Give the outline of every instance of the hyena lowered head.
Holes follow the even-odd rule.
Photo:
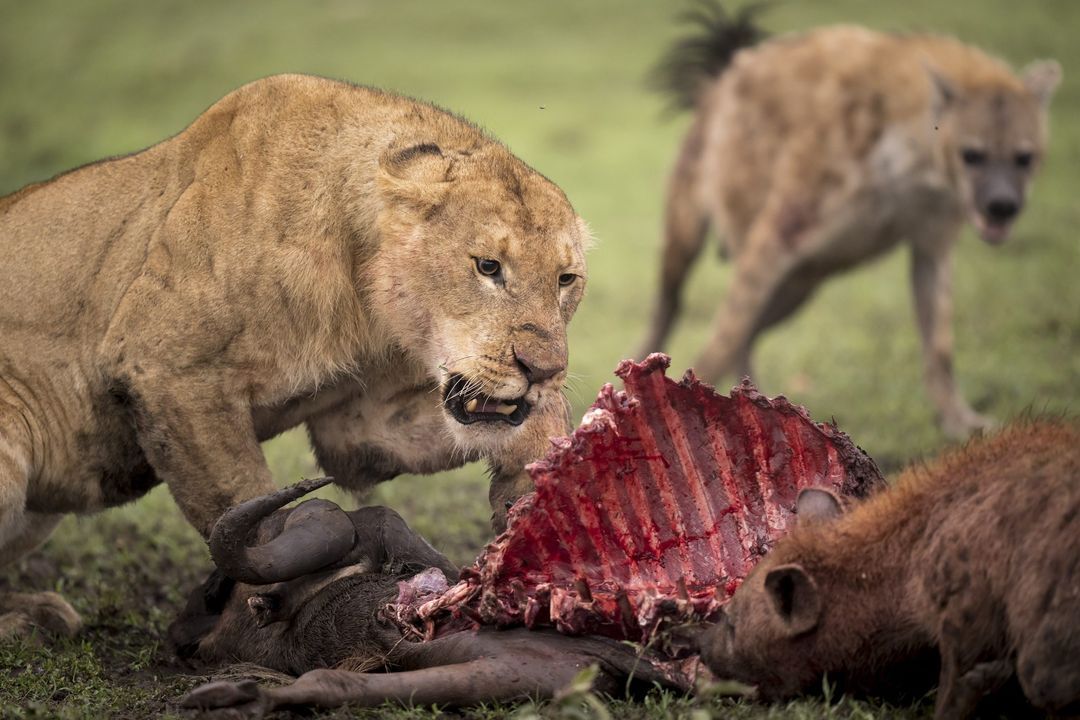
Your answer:
[[[1060,421],[1026,421],[952,451],[930,464],[909,469],[888,489],[843,514],[837,501],[820,489],[805,491],[799,502],[800,527],[781,540],[749,575],[701,643],[703,659],[717,675],[756,685],[762,698],[774,700],[821,689],[823,679],[844,684],[849,690],[880,691],[884,681],[917,683],[907,689],[919,695],[924,691],[910,671],[940,657],[936,718],[968,718],[984,696],[1015,680],[1029,703],[1045,711],[1067,714],[1080,711],[1080,478],[1080,423]]]
[[[1014,221],[1022,210],[1033,175],[1043,157],[1046,140],[1046,109],[1061,78],[1060,66],[1054,61],[1038,61],[1026,66],[1013,86],[1003,86],[1000,79],[992,83],[971,82],[960,91],[940,74],[932,73],[939,96],[938,132],[943,148],[943,160],[947,165],[966,215],[982,239],[991,244],[1000,244],[1006,239]]]

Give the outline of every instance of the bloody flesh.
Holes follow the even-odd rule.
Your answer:
[[[556,439],[548,456],[528,468],[537,489],[517,502],[510,512],[508,527],[445,594],[418,605],[398,604],[390,614],[429,637],[467,622],[502,625],[551,625],[568,634],[593,633],[634,640],[647,639],[667,620],[709,619],[726,602],[755,563],[790,526],[799,489],[823,486],[843,496],[862,497],[884,483],[873,461],[832,425],[813,423],[805,410],[781,397],[769,400],[746,381],[725,398],[687,372],[680,383],[664,377],[669,358],[656,353],[642,363],[623,361],[615,372],[624,382],[623,392],[605,384],[579,428],[569,437]]]

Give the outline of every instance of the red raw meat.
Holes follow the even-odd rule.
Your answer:
[[[447,592],[422,604],[402,603],[390,609],[400,623],[429,637],[469,624],[552,626],[568,634],[592,633],[634,640],[648,640],[666,620],[709,619],[726,602],[755,563],[788,528],[800,488],[822,486],[846,496],[862,497],[884,483],[874,462],[833,425],[813,423],[805,409],[779,397],[771,400],[760,394],[747,379],[726,398],[698,381],[690,370],[678,384],[664,375],[670,359],[655,353],[641,363],[622,361],[615,373],[625,382],[623,392],[607,384],[572,436],[555,440],[548,456],[528,468],[537,489],[512,507],[508,527]]]

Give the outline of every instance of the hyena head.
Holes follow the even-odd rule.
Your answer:
[[[1054,61],[1039,61],[1024,68],[1018,83],[989,82],[957,90],[944,88],[945,101],[938,127],[945,142],[946,161],[957,184],[964,211],[983,240],[994,245],[1004,242],[1014,221],[1022,209],[1031,179],[1042,158],[1047,137],[1046,118],[1049,102],[1061,78],[1061,67]]]

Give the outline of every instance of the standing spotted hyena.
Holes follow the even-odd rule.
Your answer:
[[[695,367],[700,375],[715,381],[729,373],[750,374],[750,351],[757,334],[791,315],[826,277],[877,256],[902,241],[912,248],[911,274],[928,388],[945,433],[958,438],[988,424],[959,394],[952,371],[951,250],[964,221],[970,221],[986,243],[1002,244],[1022,208],[1029,183],[1044,154],[1047,107],[1062,74],[1056,61],[1035,62],[1016,75],[1001,61],[952,38],[930,35],[891,35],[851,26],[822,28],[757,43],[761,36],[746,13],[731,20],[716,6],[697,15],[708,32],[682,41],[661,67],[661,76],[696,112],[669,183],[659,295],[643,353],[662,348],[676,316],[687,271],[699,253],[709,224],[722,236],[723,253],[734,260],[734,273],[711,336]]]

